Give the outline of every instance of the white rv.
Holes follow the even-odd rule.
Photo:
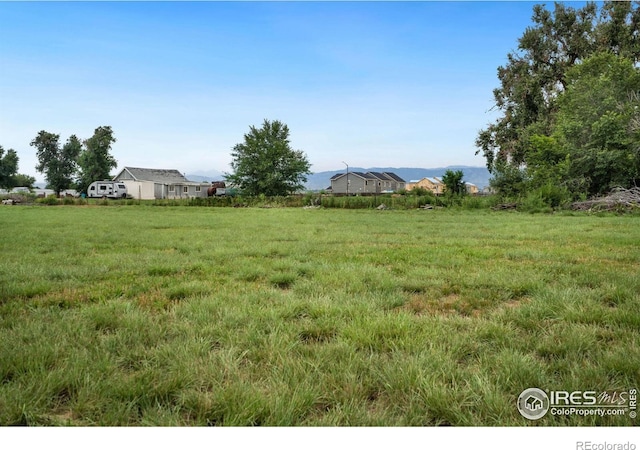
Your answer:
[[[88,186],[87,193],[87,198],[127,198],[127,188],[124,183],[115,181],[95,181]]]

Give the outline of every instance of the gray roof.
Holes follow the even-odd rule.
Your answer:
[[[370,180],[393,181],[404,183],[405,181],[397,175],[391,172],[382,172],[384,173],[370,171],[366,173],[354,171],[350,172],[349,171],[349,175],[354,175],[364,179]],[[335,180],[346,175],[345,173],[338,173],[331,177],[331,180]]]
[[[188,181],[183,174],[182,174],[177,170],[137,168],[131,167],[125,167],[122,172],[126,171],[137,181],[149,181],[166,184],[175,183],[186,182]]]
[[[363,178],[368,179],[376,179],[377,177],[371,172],[364,173],[360,172],[351,172],[357,174]]]
[[[351,176],[352,175],[365,179],[376,179],[376,177],[369,172],[368,173],[364,173],[355,171],[351,171],[347,173]],[[335,180],[339,178],[348,175],[345,173],[339,173],[331,177],[331,180]]]
[[[403,183],[406,181],[394,173],[392,172],[368,172],[370,175],[380,180],[385,181],[394,181]]]
[[[395,181],[398,182],[404,183],[406,181],[394,173],[392,172],[383,172],[383,173],[386,177],[390,178]]]
[[[369,172],[367,173],[379,180],[383,180],[388,181],[389,179],[383,173],[375,172]]]

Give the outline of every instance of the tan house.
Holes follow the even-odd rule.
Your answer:
[[[444,190],[444,185],[440,179],[436,177],[425,177],[421,179],[413,181],[407,184],[407,190],[411,190],[417,187],[425,189],[430,191],[437,195],[443,194]]]
[[[474,184],[467,182],[465,182],[465,186],[468,194],[472,195],[476,195],[480,192],[479,191],[478,187]]]
[[[432,192],[437,195],[443,194],[445,190],[445,185],[439,177],[426,177],[419,180],[413,180],[407,184],[407,191],[418,187],[426,189]],[[475,195],[478,194],[479,190],[477,186],[469,182],[465,182],[466,192],[471,195]]]

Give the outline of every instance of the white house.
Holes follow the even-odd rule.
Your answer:
[[[206,197],[209,184],[200,182],[193,182],[186,179],[186,177],[177,170],[155,169],[126,167],[112,179],[124,183],[127,187],[127,191],[130,196],[136,199],[148,200],[159,199],[174,199],[183,198]]]

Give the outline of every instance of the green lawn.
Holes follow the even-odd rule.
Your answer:
[[[534,423],[520,416],[515,403],[523,389],[617,391],[640,387],[640,216],[536,215],[508,212],[431,210],[425,211],[166,207],[124,206],[17,206],[0,208],[0,425],[365,425],[410,426],[461,425],[637,425],[627,416],[589,417],[547,415]]]

